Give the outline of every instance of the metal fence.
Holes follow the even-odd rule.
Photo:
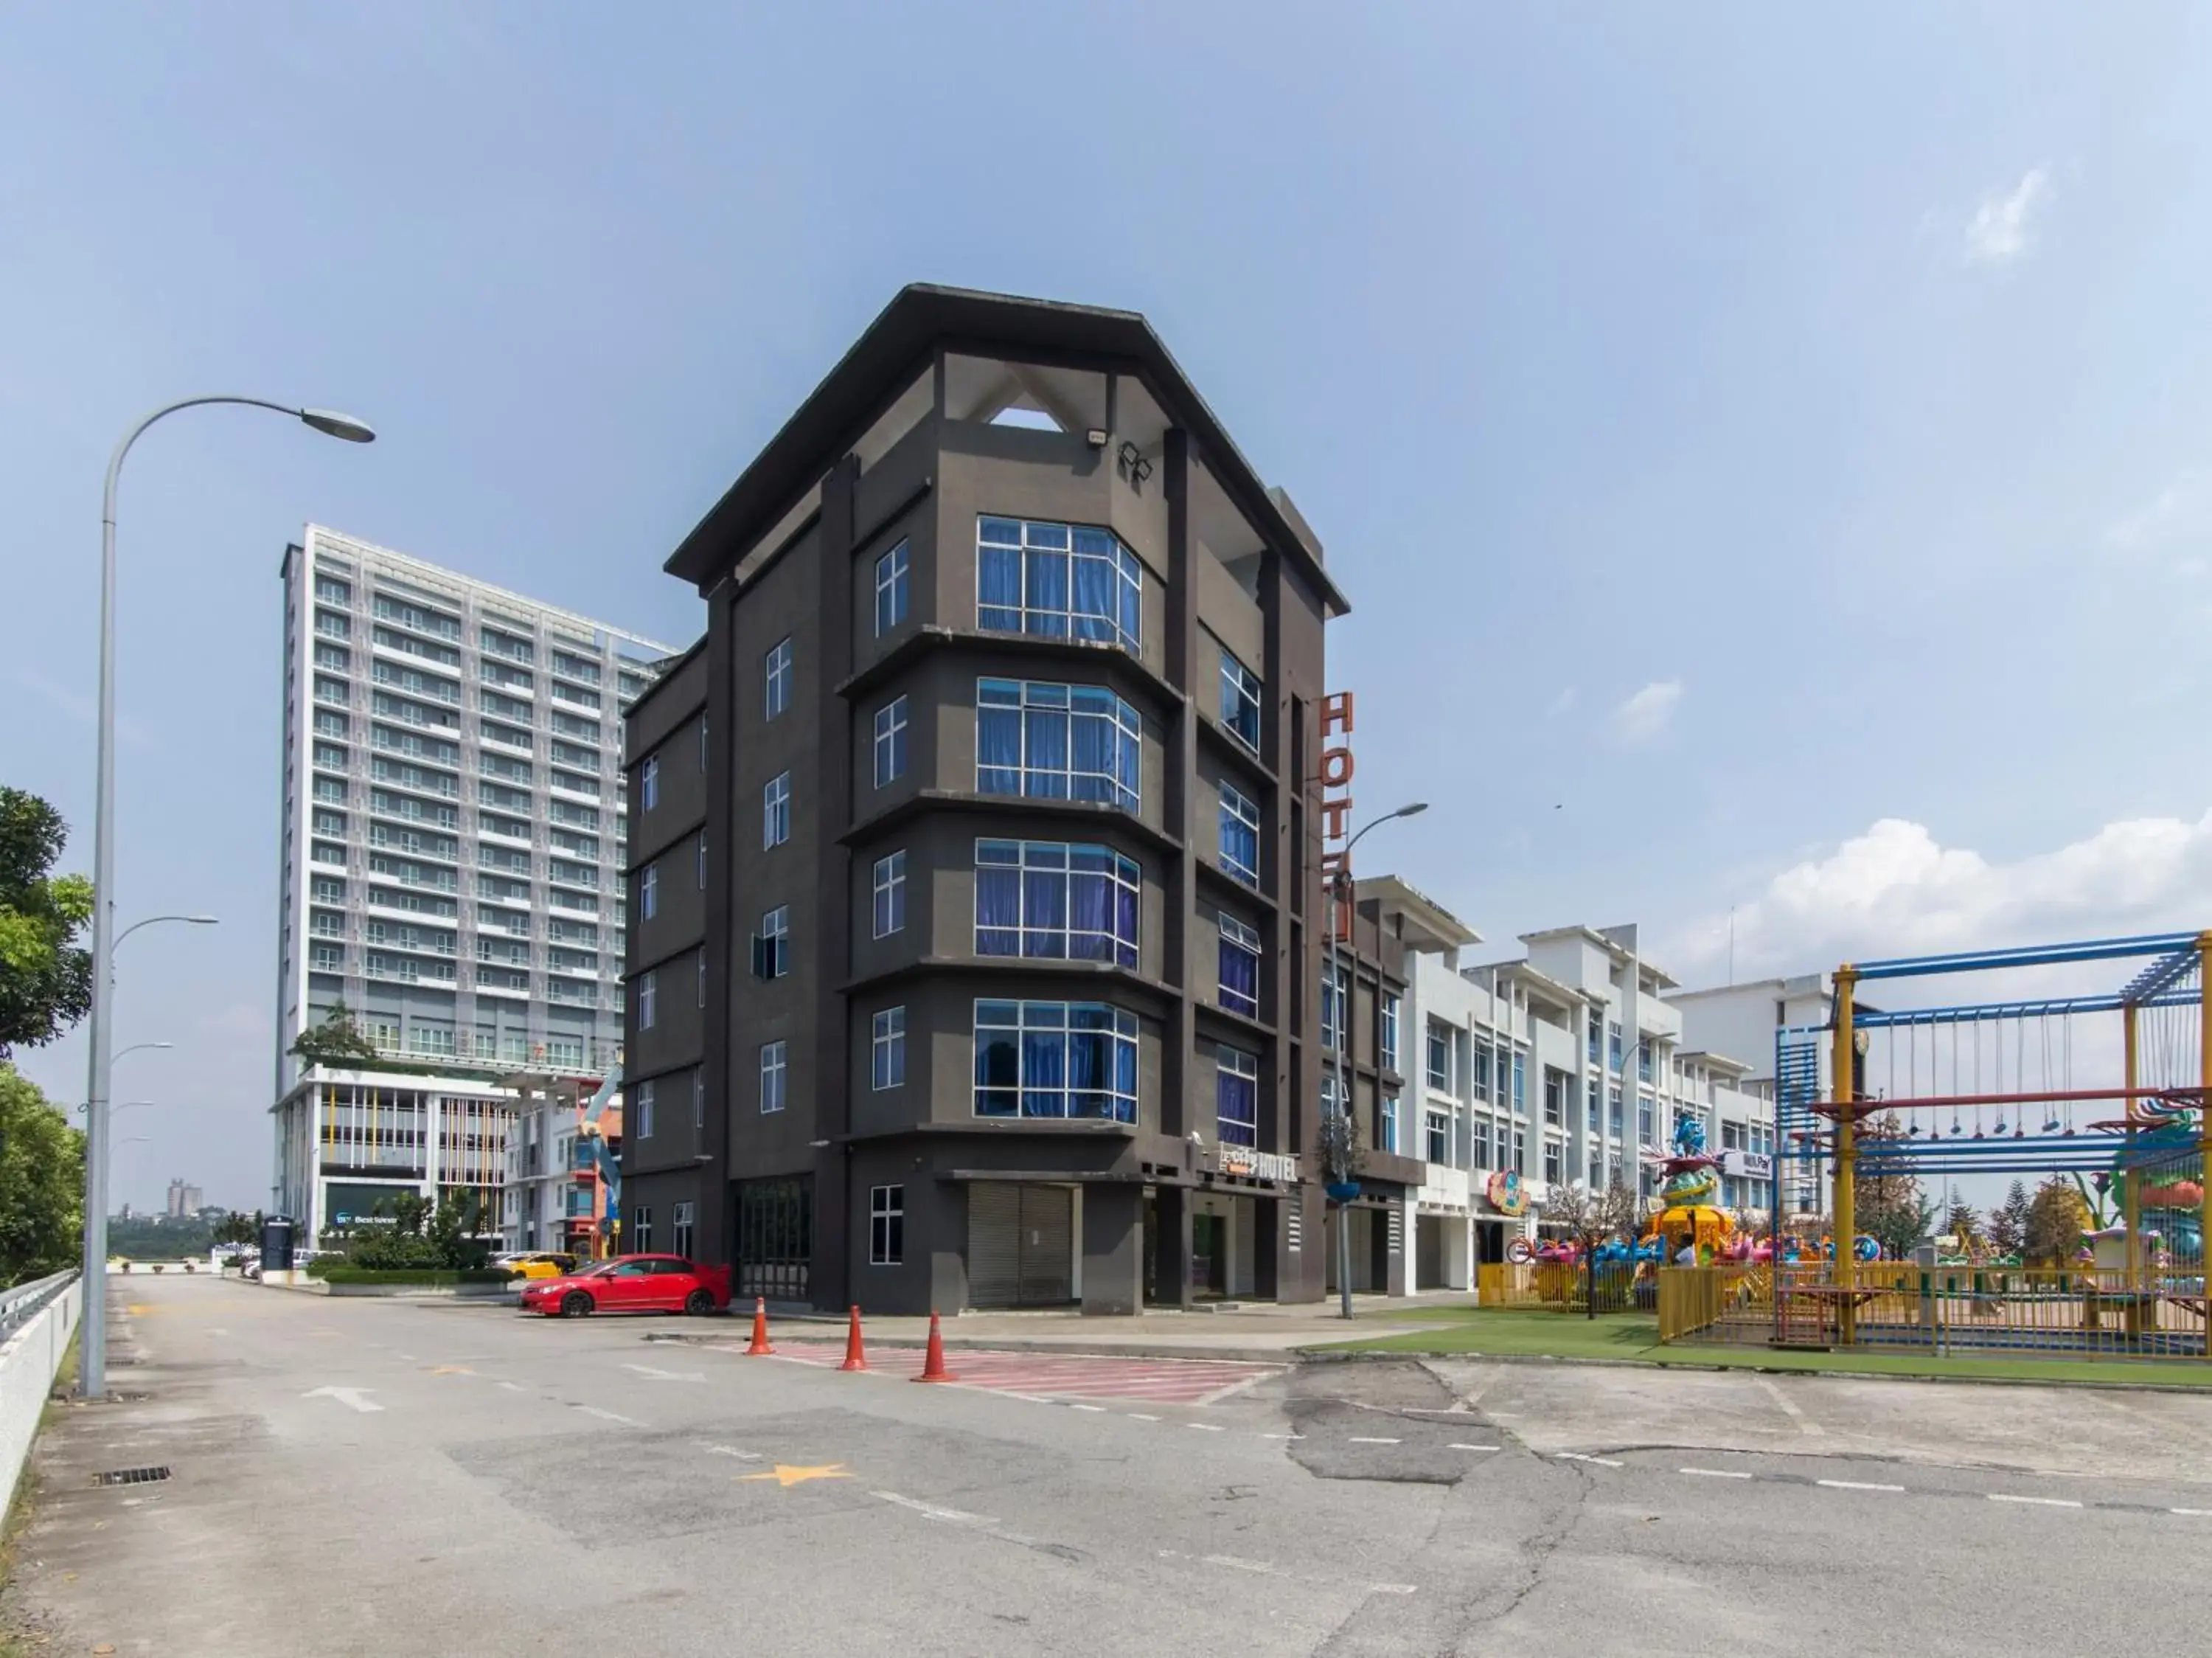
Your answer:
[[[78,1277],[77,1269],[73,1268],[0,1292],[0,1343],[3,1341],[23,1324],[44,1308],[56,1296],[64,1291]]]

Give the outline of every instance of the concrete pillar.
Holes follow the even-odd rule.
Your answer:
[[[1281,1281],[1278,1266],[1280,1253],[1279,1200],[1263,1197],[1254,1198],[1255,1215],[1253,1234],[1255,1253],[1251,1294],[1255,1299],[1275,1300],[1279,1297]]]
[[[1190,1269],[1193,1253],[1191,1195],[1187,1188],[1164,1185],[1155,1188],[1156,1250],[1152,1299],[1156,1306],[1187,1307],[1191,1301]]]
[[[1142,1311],[1144,1280],[1142,1209],[1142,1188],[1135,1184],[1087,1186],[1081,1192],[1081,1311],[1085,1315],[1129,1315]]]

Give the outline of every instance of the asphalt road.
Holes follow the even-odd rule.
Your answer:
[[[2204,1650],[2200,1566],[2212,1544],[2212,1400],[1871,1384],[1498,1366],[1323,1365],[1264,1376],[1206,1405],[1115,1399],[1096,1373],[1071,1397],[913,1386],[890,1368],[862,1376],[648,1337],[732,1333],[677,1320],[540,1322],[486,1308],[316,1298],[233,1283],[118,1280],[117,1403],[63,1411],[38,1453],[45,1494],[19,1551],[7,1611],[59,1652],[181,1655],[518,1654],[1421,1654],[2004,1653],[2112,1649],[2142,1658]],[[95,1487],[99,1471],[168,1466],[158,1484]]]

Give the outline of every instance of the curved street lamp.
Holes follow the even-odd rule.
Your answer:
[[[97,718],[97,771],[94,814],[95,854],[85,1176],[86,1185],[79,1395],[88,1400],[105,1395],[106,1210],[110,1021],[113,970],[114,823],[115,537],[117,494],[121,468],[136,440],[157,421],[180,410],[213,405],[232,405],[267,410],[298,419],[317,431],[352,442],[373,442],[375,434],[367,424],[347,415],[241,396],[212,395],[182,399],[156,409],[133,425],[113,452],[107,467],[103,493],[100,651]],[[174,917],[201,924],[210,917]]]
[[[165,914],[144,918],[123,930],[116,937],[111,949],[120,943],[131,934],[142,928],[160,923],[177,923],[201,926],[219,924],[219,917],[202,915]]]
[[[1352,1109],[1343,1069],[1350,1021],[1351,992],[1340,976],[1339,964],[1340,931],[1339,906],[1351,885],[1350,853],[1365,834],[1385,823],[1420,814],[1429,808],[1425,802],[1413,802],[1370,820],[1347,840],[1328,885],[1328,970],[1338,1012],[1336,1039],[1330,1051],[1336,1083],[1334,1115],[1350,1119]],[[1336,1243],[1341,1317],[1352,1318],[1348,1205],[1340,1200]],[[1332,1130],[1328,1147],[1331,1183],[1340,1186],[1351,1183],[1351,1132],[1348,1122]]]

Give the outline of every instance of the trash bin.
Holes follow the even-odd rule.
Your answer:
[[[261,1239],[261,1267],[264,1273],[270,1271],[290,1271],[294,1265],[295,1222],[289,1217],[276,1216],[264,1217]]]

